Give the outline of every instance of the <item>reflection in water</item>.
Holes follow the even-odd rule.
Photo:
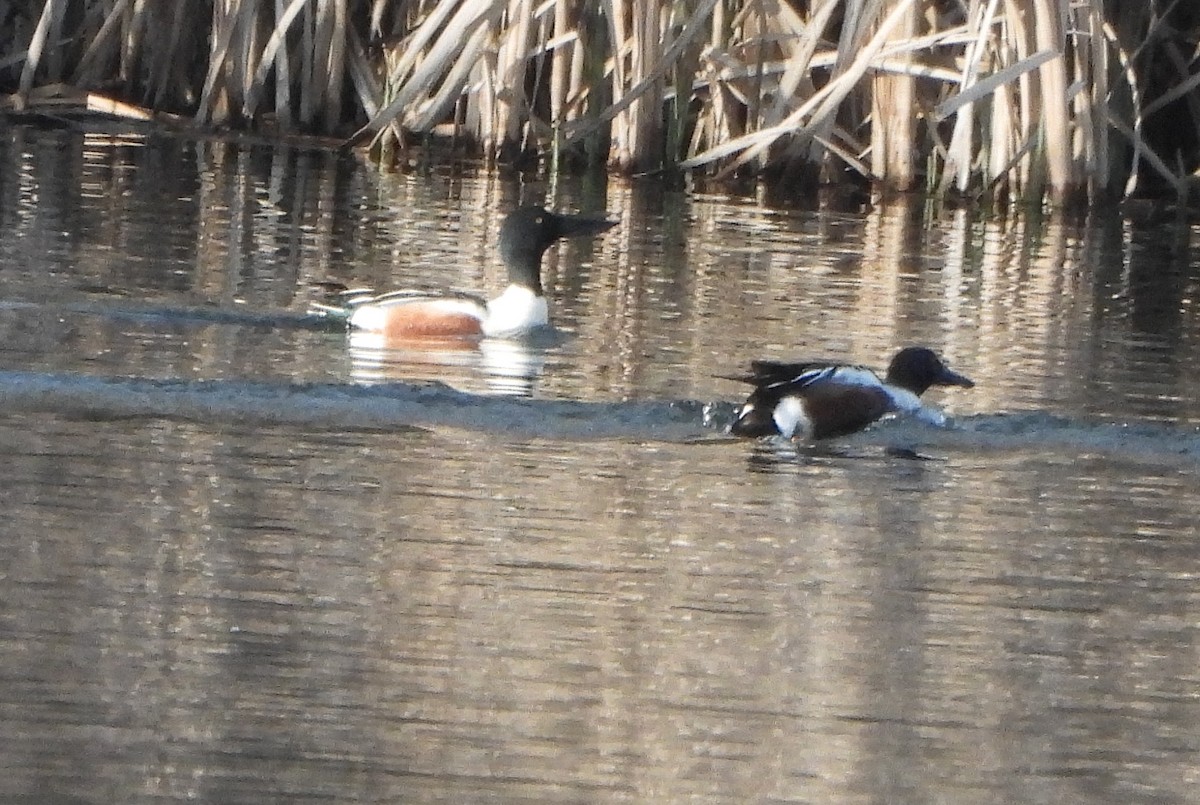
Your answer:
[[[532,396],[545,362],[545,349],[555,340],[552,335],[522,339],[449,339],[434,341],[399,343],[388,340],[383,334],[351,329],[347,335],[352,378],[357,382],[372,383],[401,380],[410,381],[434,377],[460,390],[523,397]]]
[[[8,680],[24,716],[10,716],[6,755],[22,781],[69,792],[93,791],[226,801],[259,801],[269,792],[301,799],[475,800],[484,791],[505,799],[754,799],[928,801],[940,794],[991,801],[1107,800],[1141,789],[1186,799],[1194,769],[1195,631],[1190,623],[1196,546],[1172,536],[1200,501],[1189,479],[1162,477],[1153,466],[1022,453],[931,462],[818,455],[763,475],[743,471],[744,444],[519,443],[471,433],[302,435],[291,430],[47,421],[34,432],[1,431],[13,458],[2,471],[14,533],[39,535],[36,542],[11,541],[5,579]],[[82,721],[106,731],[99,744],[74,725]],[[77,457],[68,463],[49,446],[68,444]],[[1102,503],[1119,493],[1119,511]]]
[[[546,285],[563,338],[547,344],[487,343],[445,356],[375,350],[306,321],[307,282],[498,289],[505,280],[493,248],[499,212],[547,194],[534,180],[471,173],[378,174],[331,155],[170,140],[104,138],[9,127],[0,139],[0,475],[5,497],[0,575],[0,799],[38,801],[995,802],[1184,803],[1192,800],[1199,771],[1197,472],[1200,450],[1198,264],[1172,233],[1103,218],[1082,222],[882,208],[857,213],[774,210],[743,199],[564,181],[551,195],[560,209],[607,209],[623,222],[603,244],[568,244],[549,254]],[[940,398],[957,426],[943,431],[896,420],[834,444],[807,446],[719,438],[743,389],[721,378],[756,357],[835,357],[871,365],[905,343],[929,343],[978,384],[971,394]]]

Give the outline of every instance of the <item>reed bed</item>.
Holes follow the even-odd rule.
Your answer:
[[[193,126],[337,137],[387,164],[405,159],[408,148],[447,137],[461,152],[506,161],[538,160],[551,171],[600,162],[626,173],[675,172],[716,179],[758,174],[795,188],[851,178],[884,192],[926,190],[943,195],[1058,203],[1129,196],[1142,189],[1186,194],[1200,157],[1200,8],[1180,0],[1116,3],[1093,0],[441,0],[215,0],[208,2],[117,0],[46,0],[0,6],[0,111],[64,113],[78,107]]]

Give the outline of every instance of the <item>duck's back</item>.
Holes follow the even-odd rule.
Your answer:
[[[888,388],[875,373],[864,367],[832,364],[816,361],[789,363],[754,361],[749,376],[739,378],[755,386],[730,429],[733,435],[751,437],[781,434],[787,437],[799,436],[806,439],[822,439],[850,434],[862,429],[896,407],[895,391]]]

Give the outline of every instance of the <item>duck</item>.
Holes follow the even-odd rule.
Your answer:
[[[919,397],[932,386],[974,387],[974,381],[948,368],[934,350],[921,346],[909,346],[898,351],[891,360],[884,378],[864,366],[818,361],[787,363],[765,360],[752,361],[749,374],[727,377],[755,386],[728,430],[732,435],[751,438],[780,434],[787,439],[819,440],[848,435],[860,431],[889,413],[908,414],[938,426],[945,425],[945,416],[939,411],[924,405]]]
[[[526,205],[517,208],[504,219],[499,234],[499,252],[508,274],[508,285],[499,296],[489,301],[471,294],[454,292],[440,293],[412,290],[398,290],[377,295],[367,290],[352,290],[339,294],[339,304],[314,303],[310,310],[316,315],[344,320],[352,331],[375,333],[387,342],[408,342],[429,339],[445,340],[518,337],[549,325],[549,313],[541,278],[543,253],[560,239],[595,236],[615,226],[617,222],[599,218],[551,212],[540,206]]]

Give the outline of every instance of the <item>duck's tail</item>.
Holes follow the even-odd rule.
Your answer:
[[[368,288],[350,288],[340,283],[329,281],[316,281],[309,283],[310,287],[322,294],[324,299],[309,301],[308,314],[340,322],[348,321],[355,307],[365,301],[374,298],[375,294],[373,290]]]

